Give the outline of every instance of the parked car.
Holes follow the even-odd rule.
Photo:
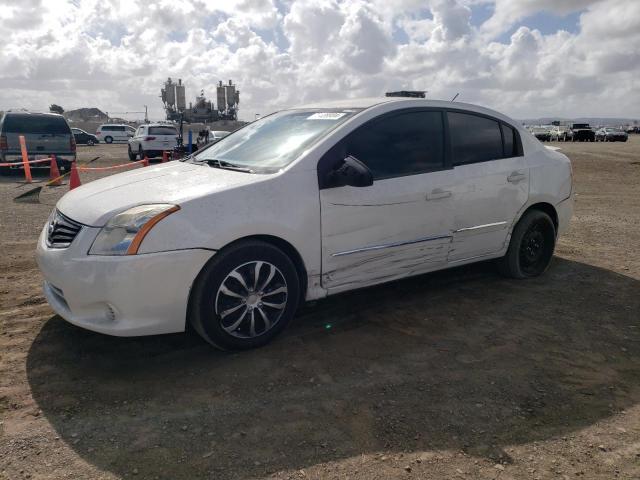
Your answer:
[[[34,160],[38,157],[46,157],[55,154],[59,170],[68,171],[76,157],[76,142],[69,126],[64,117],[58,114],[46,113],[14,112],[9,111],[5,113],[0,123],[0,163],[15,163],[15,166],[0,167],[0,174],[6,175],[13,169],[23,169],[19,136],[24,135],[29,160]],[[49,169],[51,165],[47,162],[31,164],[31,169],[45,168]]]
[[[550,130],[550,141],[569,141],[572,137],[572,133],[569,127],[564,125],[553,125]]]
[[[628,134],[623,130],[617,128],[607,127],[603,127],[596,131],[595,136],[595,141],[611,142],[615,141],[619,141],[626,142],[628,139]]]
[[[70,128],[73,134],[76,142],[76,144],[85,144],[91,146],[100,142],[97,137],[81,129],[77,128]]]
[[[136,130],[132,127],[124,124],[104,124],[99,126],[96,132],[96,137],[101,141],[108,144],[122,142],[128,142],[129,138],[133,136]]]
[[[535,137],[536,138],[542,142],[549,141],[551,137],[549,129],[545,127],[539,126],[535,127],[531,127],[530,131]]]
[[[520,279],[539,276],[548,268],[557,238],[567,228],[572,212],[572,179],[570,159],[558,151],[544,147],[513,120],[497,112],[470,104],[392,97],[317,104],[277,112],[249,124],[189,158],[102,178],[70,191],[57,204],[43,230],[37,246],[37,261],[44,277],[44,294],[55,311],[74,325],[121,337],[184,331],[188,321],[207,341],[226,350],[263,346],[287,326],[301,302],[432,271],[495,258],[502,273]]]
[[[588,123],[574,123],[571,127],[572,135],[571,139],[573,142],[578,141],[595,141],[595,133]]]
[[[137,158],[142,159],[146,157],[151,158],[162,156],[163,151],[172,151],[177,144],[178,132],[175,126],[165,124],[153,123],[149,124],[141,125],[135,132],[134,136],[128,141],[128,155],[130,160],[133,161]]]

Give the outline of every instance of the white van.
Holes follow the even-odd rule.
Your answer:
[[[116,142],[128,142],[129,138],[133,137],[135,132],[134,128],[125,124],[104,124],[99,126],[96,132],[96,136],[100,142],[108,143],[108,144]]]

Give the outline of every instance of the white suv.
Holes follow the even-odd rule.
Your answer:
[[[108,144],[120,142],[126,142],[134,134],[135,130],[133,127],[125,124],[104,124],[99,126],[96,132],[96,136],[100,142],[103,142]]]
[[[178,132],[175,126],[165,124],[153,123],[151,124],[141,125],[136,131],[133,137],[129,140],[128,151],[129,160],[134,161],[137,157],[141,160],[145,157],[150,158],[162,156],[162,151],[172,151],[177,144]]]

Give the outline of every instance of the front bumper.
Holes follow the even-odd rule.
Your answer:
[[[44,293],[47,300],[56,313],[72,324],[94,331],[115,336],[134,336],[160,334],[184,331],[190,289],[199,272],[212,255],[213,251],[198,249],[183,250],[126,256],[108,256],[86,255],[100,229],[84,226],[70,246],[64,249],[49,248],[46,244],[46,228],[41,232],[36,253],[37,263],[44,277]]]

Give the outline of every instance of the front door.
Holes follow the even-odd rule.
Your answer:
[[[348,155],[356,157],[372,171],[374,183],[367,187],[352,187],[348,186],[320,189],[321,208],[323,287],[334,291],[355,288],[422,273],[439,268],[446,264],[451,238],[451,223],[453,216],[453,170],[446,168],[443,127],[443,115],[440,111],[410,110],[399,113],[388,114],[365,124],[344,139],[322,159],[321,163],[337,162]]]

